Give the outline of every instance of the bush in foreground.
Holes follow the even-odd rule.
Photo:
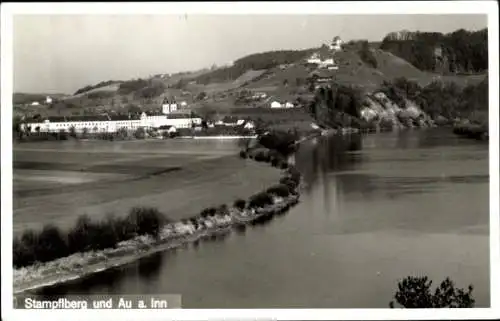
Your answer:
[[[274,167],[278,167],[280,163],[280,160],[278,158],[274,158],[274,156],[271,160],[271,165]]]
[[[239,199],[235,201],[233,205],[236,208],[240,210],[244,210],[246,205],[246,201],[242,199]]]
[[[13,265],[17,268],[31,265],[37,262],[47,262],[70,255],[75,253],[100,250],[115,247],[119,242],[128,240],[138,235],[149,235],[156,237],[160,230],[161,226],[171,221],[161,214],[156,208],[133,208],[127,217],[121,218],[116,218],[109,216],[104,220],[96,222],[91,221],[87,215],[83,215],[78,218],[74,227],[66,233],[62,233],[57,227],[50,225],[45,226],[40,232],[29,230],[24,232],[21,236],[14,239],[13,246]]]
[[[67,256],[69,253],[67,245],[64,237],[60,230],[56,227],[52,225],[46,225],[38,236],[38,241],[35,248],[35,252],[37,261],[42,262],[46,262],[62,257]]]
[[[259,162],[269,162],[270,158],[269,153],[269,151],[265,149],[259,149],[255,151],[254,155],[254,159]]]
[[[46,225],[41,232],[36,232],[32,230],[25,231],[20,238],[15,238],[13,244],[13,258],[14,266],[17,267],[27,266],[35,263],[36,262],[47,262],[68,255],[68,249],[65,239],[59,229],[51,225]]]
[[[15,237],[13,244],[13,262],[15,267],[19,267],[26,266],[33,264],[36,260],[36,253],[35,251],[38,240],[38,236],[36,232],[32,230],[28,230],[23,233],[21,237]]]
[[[267,189],[266,192],[270,194],[273,194],[279,197],[286,197],[290,195],[290,190],[288,186],[284,184],[278,184]]]
[[[287,178],[288,178],[293,181],[298,185],[300,182],[301,177],[301,173],[294,167],[289,167],[287,170]]]
[[[90,251],[91,250],[101,250],[107,248],[111,248],[115,246],[117,242],[122,241],[119,237],[115,229],[115,221],[95,222],[91,221],[87,214],[79,217],[74,228],[70,230],[67,236],[68,248],[70,254],[74,253]]]
[[[441,282],[440,286],[435,289],[434,293],[431,292],[432,281],[427,279],[429,277],[415,277],[409,276],[398,283],[398,290],[395,295],[396,302],[404,308],[470,308],[474,307],[475,301],[472,296],[473,287],[470,285],[467,291],[455,287],[453,282],[448,278]],[[394,303],[392,300],[389,305],[394,309]]]
[[[220,216],[224,216],[229,214],[229,209],[227,205],[225,204],[220,205],[217,209],[217,210],[216,214]]]
[[[297,185],[296,181],[295,181],[288,177],[282,177],[279,182],[280,184],[284,184],[288,186],[288,187],[291,191],[295,190],[298,184]]]
[[[129,214],[128,218],[132,226],[136,227],[135,231],[137,235],[145,235],[147,234],[155,237],[157,236],[162,225],[167,222],[166,218],[157,209],[153,208],[133,208]]]
[[[272,197],[269,193],[265,192],[261,192],[251,197],[249,201],[248,206],[250,208],[255,208],[264,207],[268,205],[272,205],[273,201]]]

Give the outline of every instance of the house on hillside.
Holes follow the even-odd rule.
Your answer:
[[[38,106],[41,104],[37,101],[35,101],[31,103],[31,106]]]
[[[284,108],[293,108],[295,107],[293,103],[289,102],[287,102],[284,104]]]
[[[51,104],[53,101],[53,99],[49,96],[47,96],[46,99],[46,104]]]
[[[336,65],[333,58],[329,58],[322,61],[321,62],[318,66],[318,68],[324,68],[335,67]]]
[[[306,61],[305,66],[315,67],[320,69],[324,69],[332,66],[336,66],[336,64],[331,54],[319,53],[315,53],[309,57]]]
[[[342,46],[344,43],[342,39],[338,36],[337,36],[333,38],[332,42],[329,47],[331,51],[340,51],[342,50]]]
[[[321,63],[323,61],[320,58],[318,53],[313,53],[310,57],[306,59],[306,63],[312,65],[317,65]]]

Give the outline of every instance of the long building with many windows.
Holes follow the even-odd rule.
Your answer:
[[[26,121],[24,125],[25,130],[31,132],[57,132],[64,131],[68,132],[74,128],[75,132],[82,132],[86,129],[89,133],[96,132],[94,133],[105,132],[110,133],[118,131],[121,127],[127,130],[135,130],[139,128],[158,128],[162,126],[173,126],[177,128],[188,128],[201,125],[202,120],[200,117],[189,112],[184,112],[172,113],[167,115],[159,113],[148,113],[144,112],[139,115],[103,115],[81,116],[55,116],[44,119]]]

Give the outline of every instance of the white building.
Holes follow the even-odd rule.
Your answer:
[[[37,101],[35,101],[30,104],[33,106],[38,106],[41,104]]]
[[[307,63],[312,64],[319,64],[323,61],[318,57],[320,56],[316,53],[312,54],[307,60],[306,59]]]
[[[336,66],[335,62],[333,58],[321,59],[318,53],[314,53],[311,57],[306,60],[307,64],[312,65],[316,65],[317,68],[328,68],[332,66]]]
[[[251,121],[247,121],[244,125],[243,127],[246,129],[254,129],[255,127],[254,123]]]
[[[327,68],[333,66],[335,66],[335,63],[333,58],[328,58],[330,59],[326,59],[320,62],[319,65],[320,68]]]
[[[286,102],[284,105],[285,108],[294,108],[294,104],[290,102]]]
[[[271,109],[272,108],[282,108],[282,104],[280,102],[274,101],[270,104]]]
[[[178,110],[177,105],[177,103],[173,102],[174,103],[164,102],[162,106],[162,113],[165,114],[169,114]]]
[[[157,114],[159,113],[149,114],[143,113],[141,116],[141,124],[143,127],[156,128],[163,126],[173,126],[177,128],[189,128],[193,125],[201,125],[202,119],[197,116],[192,117],[191,113],[183,113],[178,112],[174,113],[171,113],[167,115]]]
[[[132,115],[108,115],[86,116],[74,116],[66,117],[60,116],[54,117],[50,117],[42,121],[33,122],[26,122],[26,128],[32,132],[57,132],[64,131],[69,132],[74,128],[75,132],[82,132],[86,129],[88,133],[111,132],[115,132],[124,127],[127,131],[133,131],[141,127],[146,128],[158,128],[162,126],[173,126],[176,128],[189,128],[193,125],[201,125],[202,120],[200,117],[189,114],[175,114],[165,115],[157,113],[151,114],[142,113],[140,117]]]
[[[75,132],[82,132],[85,130],[90,133],[107,132],[114,132],[121,127],[132,129],[138,128],[140,124],[138,119],[132,119],[127,116],[121,116],[117,118],[113,118],[106,115],[100,115],[96,116],[74,116],[68,117],[60,116],[50,117],[40,122],[27,122],[27,126],[31,132],[58,132],[63,131],[70,132],[74,128]]]
[[[53,101],[53,99],[49,96],[47,96],[46,99],[46,104],[51,104]]]
[[[330,47],[330,50],[336,51],[340,51],[342,50],[342,46],[344,43],[342,39],[338,36],[336,36],[333,40],[329,47]]]

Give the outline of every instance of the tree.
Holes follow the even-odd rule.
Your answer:
[[[139,127],[134,133],[134,137],[137,139],[144,139],[146,135],[145,134],[145,129],[143,127]]]
[[[440,286],[435,289],[433,294],[430,288],[433,282],[426,277],[415,277],[409,276],[398,283],[398,290],[395,295],[396,302],[404,308],[470,308],[474,307],[475,301],[472,296],[473,287],[469,284],[468,291],[455,287],[453,282],[448,278],[441,282]],[[396,307],[392,300],[388,305],[392,308]]]
[[[128,132],[126,128],[124,127],[120,127],[117,131],[116,133],[117,137],[121,138],[122,139],[127,139],[128,137]]]
[[[89,129],[86,127],[85,126],[82,130],[81,138],[82,137],[84,139],[88,138]]]
[[[60,129],[57,136],[59,140],[66,140],[67,138],[67,133],[65,129]]]
[[[203,104],[197,112],[199,115],[200,113],[201,118],[207,121],[212,121],[215,117],[217,114],[217,113],[216,109],[206,104]]]
[[[196,101],[200,101],[204,100],[207,96],[207,93],[203,91],[201,92],[197,95],[195,99]]]
[[[134,114],[141,113],[142,111],[140,107],[134,104],[128,104],[126,108],[128,112]]]
[[[73,126],[71,126],[69,130],[69,133],[70,137],[76,138],[77,137],[76,132],[76,128]]]
[[[378,64],[376,59],[371,50],[369,47],[369,45],[368,41],[362,41],[361,44],[361,48],[359,51],[359,55],[362,61],[363,61],[370,66],[374,68],[377,68]]]
[[[488,67],[488,34],[487,29],[471,32],[461,29],[448,34],[444,34],[433,32],[400,32],[397,38],[393,33],[387,35],[379,48],[390,52],[406,60],[418,68],[424,70],[431,70],[435,67],[434,50],[437,47],[443,47],[443,59],[447,59],[451,62],[445,71],[464,70],[470,69],[472,71],[485,71]]]

